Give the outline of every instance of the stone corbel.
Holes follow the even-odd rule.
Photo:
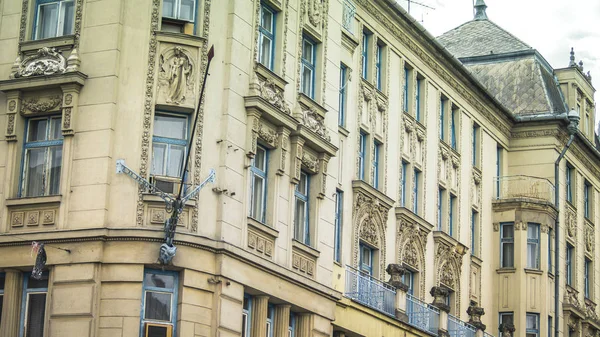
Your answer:
[[[298,184],[300,180],[301,169],[302,165],[304,140],[298,136],[293,136],[290,138],[291,146],[291,155],[292,161],[291,184]]]
[[[279,153],[278,157],[279,159],[279,163],[276,174],[282,176],[285,172],[285,168],[286,164],[287,154],[289,150],[288,142],[289,142],[290,131],[282,126],[277,129],[277,134],[278,138],[277,141],[277,145],[279,149]]]
[[[5,135],[8,142],[12,142],[17,141],[16,130],[19,130],[21,127],[21,119],[18,115],[18,111],[20,111],[22,102],[21,91],[12,91],[6,93],[7,105],[7,127]]]
[[[253,159],[256,153],[257,149],[258,132],[259,128],[261,113],[255,110],[249,110],[247,114],[248,119],[247,128],[247,142],[250,146],[248,151],[246,155],[248,158]]]
[[[80,86],[76,84],[69,84],[61,86],[63,94],[62,101],[62,132],[63,136],[74,136],[74,131],[75,119],[77,114]]]
[[[317,197],[320,199],[324,198],[326,194],[327,168],[330,158],[330,156],[324,153],[320,153],[319,156],[319,174],[321,175],[320,180],[319,193]]]

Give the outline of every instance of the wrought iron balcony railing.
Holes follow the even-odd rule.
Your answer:
[[[448,317],[448,332],[451,337],[476,337],[476,328],[454,316],[449,314]]]
[[[554,204],[554,193],[555,189],[552,183],[548,179],[523,175],[516,175],[514,176],[509,176],[495,177],[494,192],[495,198],[499,200],[502,199],[527,198],[551,203]]]
[[[428,304],[409,294],[407,294],[407,304],[406,313],[408,317],[408,323],[422,330],[436,334],[438,334],[440,314],[438,309]]]
[[[345,296],[366,306],[391,316],[395,316],[395,304],[396,292],[395,288],[385,283],[380,281],[365,273],[348,266],[346,267],[346,277]]]

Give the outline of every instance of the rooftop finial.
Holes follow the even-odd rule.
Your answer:
[[[474,19],[477,20],[487,20],[488,18],[486,12],[487,5],[485,4],[484,0],[477,0],[474,7],[475,9],[475,14]]]
[[[573,47],[572,46],[570,53],[570,58],[569,67],[571,67],[576,66],[575,57],[575,55]]]

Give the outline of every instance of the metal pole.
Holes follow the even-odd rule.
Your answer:
[[[560,212],[559,205],[559,166],[560,162],[563,158],[574,139],[575,135],[572,134],[564,148],[555,162],[555,206],[557,210],[557,214],[554,228],[555,238],[554,242],[555,246],[555,253],[554,255],[555,259],[554,264],[555,262],[555,276],[554,282],[555,284],[555,290],[554,288],[555,296],[554,306],[555,310],[555,325],[554,329],[555,333],[555,337],[559,337],[559,265],[559,245],[560,243],[559,238],[560,234],[559,225],[559,216]]]

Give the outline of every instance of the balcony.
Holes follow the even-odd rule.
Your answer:
[[[509,176],[495,177],[494,192],[496,200],[517,199],[531,199],[529,200],[554,204],[554,186],[548,179],[523,175],[517,175],[513,176]]]
[[[454,316],[449,314],[448,317],[448,332],[451,337],[476,337],[476,328],[467,323],[464,322]]]
[[[438,309],[428,304],[409,294],[407,294],[407,304],[406,313],[408,317],[408,322],[409,324],[422,330],[430,332],[437,335],[438,334],[440,314]]]
[[[355,301],[380,312],[395,317],[395,304],[396,292],[395,288],[385,283],[378,280],[367,274],[348,266],[346,268],[346,277],[345,296]]]

